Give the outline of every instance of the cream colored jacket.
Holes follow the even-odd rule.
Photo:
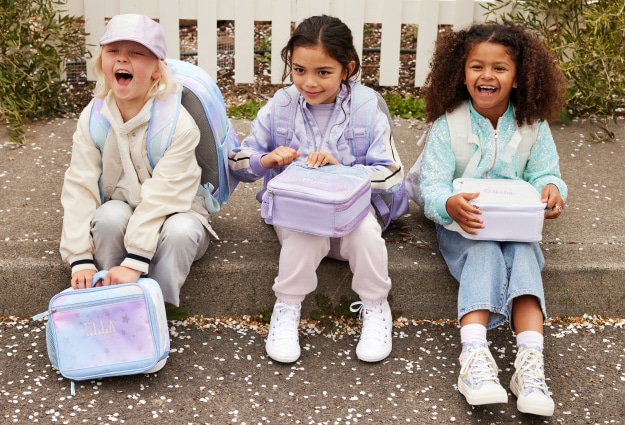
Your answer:
[[[64,212],[60,251],[62,258],[72,266],[72,274],[81,269],[96,269],[94,262],[94,247],[90,231],[91,219],[94,212],[101,204],[99,181],[101,175],[104,202],[113,199],[125,201],[135,209],[128,224],[124,241],[129,256],[120,264],[144,273],[148,273],[149,263],[156,250],[161,228],[166,218],[175,213],[188,212],[197,216],[208,231],[214,234],[208,222],[208,212],[201,196],[196,196],[200,183],[201,171],[194,154],[200,135],[197,126],[185,109],[181,108],[175,131],[170,146],[153,170],[147,158],[146,137],[153,100],[148,101],[137,116],[124,123],[110,92],[102,107],[101,114],[112,124],[102,154],[91,140],[89,129],[92,101],[81,114],[73,139],[71,162],[65,176],[61,197]]]

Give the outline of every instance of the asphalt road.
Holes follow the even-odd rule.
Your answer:
[[[355,356],[359,324],[345,327],[333,337],[324,334],[315,322],[301,324],[300,337],[303,353],[299,361],[290,365],[275,363],[264,352],[264,335],[267,327],[243,318],[171,322],[172,349],[167,365],[159,373],[77,382],[75,397],[70,396],[70,383],[51,368],[47,357],[44,322],[6,321],[0,325],[0,408],[2,423],[125,424],[163,423],[170,424],[396,424],[405,423],[428,424],[454,423],[465,424],[625,424],[625,320],[596,324],[591,318],[575,323],[551,323],[546,326],[545,370],[556,405],[555,415],[548,419],[517,412],[514,396],[509,392],[508,404],[471,408],[456,388],[458,370],[459,329],[453,321],[440,322],[399,320],[395,322],[393,352],[385,361],[374,364],[361,363]],[[500,379],[506,387],[512,373],[515,351],[514,338],[506,327],[489,332],[492,352],[501,368]]]

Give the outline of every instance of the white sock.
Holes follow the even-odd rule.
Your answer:
[[[487,342],[486,335],[487,337],[487,328],[480,324],[469,324],[461,327],[460,333],[461,335],[461,343],[463,346],[465,345],[486,344]]]
[[[524,346],[527,348],[532,348],[537,350],[542,353],[544,345],[544,337],[542,333],[535,331],[524,331],[517,334],[516,339],[517,343],[517,347]]]

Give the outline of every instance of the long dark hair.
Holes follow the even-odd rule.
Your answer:
[[[341,64],[343,70],[347,72],[347,77],[341,82],[349,88],[348,80],[352,77],[358,75],[361,67],[360,60],[353,43],[353,39],[351,31],[347,25],[337,18],[325,15],[308,17],[300,23],[295,29],[287,44],[281,51],[281,57],[285,65],[282,77],[283,82],[290,76],[292,66],[291,59],[293,52],[296,47],[309,47],[320,46],[327,55]],[[350,72],[349,66],[352,61],[355,65],[354,69]]]

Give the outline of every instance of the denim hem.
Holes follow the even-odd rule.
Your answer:
[[[481,310],[486,310],[490,312],[490,313],[487,325],[487,331],[498,327],[505,323],[508,318],[508,310],[504,307],[499,307],[493,306],[489,304],[473,304],[462,309],[458,311],[458,321],[460,322],[463,316],[471,312]]]

